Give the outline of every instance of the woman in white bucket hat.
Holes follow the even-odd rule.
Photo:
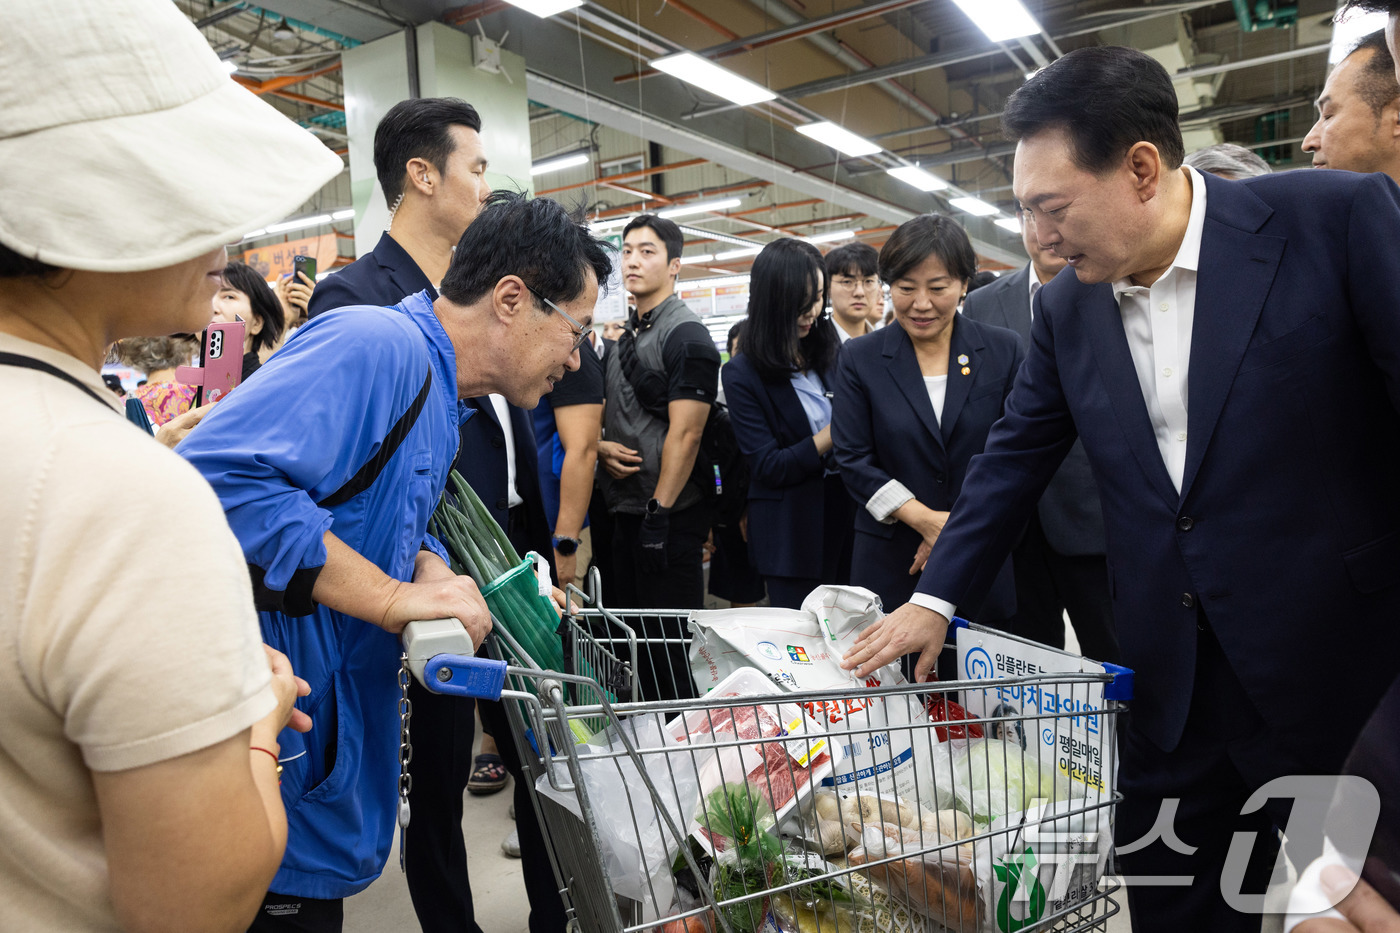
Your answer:
[[[205,41],[169,0],[8,0],[0,20],[0,390],[6,452],[0,459],[0,836],[0,896],[6,928],[29,930],[242,930],[250,923],[284,850],[285,819],[277,786],[279,731],[309,725],[291,707],[301,686],[282,657],[262,647],[244,559],[213,493],[192,467],[126,422],[98,373],[107,348],[117,338],[198,331],[207,325],[227,243],[292,212],[342,169],[339,157],[231,80]],[[151,539],[178,545],[153,554]]]

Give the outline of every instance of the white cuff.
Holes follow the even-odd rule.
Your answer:
[[[926,594],[915,592],[910,598],[910,603],[929,609],[942,615],[951,622],[956,612],[956,606],[948,601]]]
[[[876,520],[886,524],[892,524],[897,520],[892,517],[894,512],[906,503],[914,499],[914,494],[898,480],[891,479],[874,494],[866,504],[866,509]]]

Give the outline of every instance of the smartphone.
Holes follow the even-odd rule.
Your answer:
[[[198,366],[177,367],[176,377],[179,382],[197,386],[195,406],[219,401],[241,383],[243,349],[246,329],[245,322],[241,321],[214,323],[204,332],[203,349]]]
[[[303,273],[314,283],[316,279],[317,271],[317,261],[315,257],[303,255],[299,255],[293,258],[293,282],[300,282],[299,273]]]

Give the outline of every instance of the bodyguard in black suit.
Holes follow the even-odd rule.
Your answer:
[[[1098,488],[1082,444],[1076,442],[1044,493],[1013,555],[1017,605],[1014,633],[1041,643],[1064,648],[1064,612],[1068,612],[1083,654],[1096,660],[1118,662],[1118,648],[1109,593],[1104,526]],[[1023,243],[1033,260],[1017,272],[969,293],[961,313],[970,319],[1016,331],[1024,353],[1030,342],[1033,294],[1065,267],[1065,261],[1040,248],[1023,223]]]
[[[748,556],[755,569],[764,577],[771,606],[796,609],[817,585],[849,583],[852,506],[831,458],[830,388],[839,342],[834,323],[822,314],[825,303],[823,257],[810,243],[785,237],[767,245],[755,259],[751,273],[749,309],[739,354],[720,371],[735,438],[749,465],[748,514]]]
[[[479,135],[480,119],[472,106],[449,97],[401,101],[384,116],[375,134],[375,166],[391,210],[391,226],[372,251],[317,284],[309,304],[310,317],[349,305],[393,305],[407,295],[425,290],[436,300],[436,285],[447,269],[457,239],[441,231],[467,229],[490,192],[483,175],[486,162]],[[472,767],[476,704],[468,699],[432,694],[411,680],[408,696],[413,705],[414,756],[410,765],[412,818],[405,837],[406,880],[423,933],[481,933],[475,919],[462,827],[464,794]],[[499,704],[481,703],[483,721],[494,720],[491,730],[508,770],[514,777],[515,807],[530,914],[530,933],[562,932],[567,921],[545,844]],[[489,397],[467,400],[480,410],[463,427],[456,469],[463,473],[503,527],[511,526],[506,507],[495,508],[506,493],[504,436]],[[535,510],[519,513],[518,528],[525,539],[538,540],[536,525],[544,526],[531,432],[522,410],[511,416],[516,440],[517,476],[533,479]],[[446,150],[445,166],[437,166],[424,155]],[[542,541],[549,547],[547,526]]]
[[[896,321],[872,334],[850,340],[842,349],[836,380],[832,430],[836,459],[848,490],[857,503],[851,582],[875,591],[887,608],[907,602],[927,555],[959,493],[971,459],[982,451],[989,430],[999,417],[1023,357],[1015,333],[956,314],[977,260],[965,232],[955,221],[940,215],[922,215],[898,228],[880,252],[880,276],[890,285]],[[1016,607],[1010,563],[1003,560],[991,586],[964,612],[982,624],[1009,620]],[[941,412],[935,411],[934,398],[941,400]]]
[[[944,639],[946,618],[1004,553],[1077,435],[1092,462],[1103,501],[1115,618],[1124,662],[1137,673],[1121,751],[1116,831],[1135,931],[1258,931],[1261,918],[1236,906],[1259,874],[1226,857],[1237,847],[1268,874],[1285,824],[1294,864],[1308,863],[1322,845],[1289,822],[1292,813],[1328,800],[1274,798],[1245,806],[1255,792],[1280,776],[1338,773],[1353,739],[1400,667],[1400,491],[1394,466],[1400,459],[1400,261],[1400,191],[1388,177],[1338,171],[1289,173],[1228,182],[1184,166],[1172,77],[1152,58],[1129,48],[1086,48],[1071,52],[1038,73],[1009,99],[1004,120],[1017,145],[1015,188],[1040,240],[1074,266],[1038,294],[1031,348],[1003,416],[973,468],[913,600],[870,628],[844,663],[862,670],[917,649],[929,657]],[[1164,816],[1172,832],[1153,831]]]

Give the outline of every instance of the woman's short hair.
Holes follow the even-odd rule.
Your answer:
[[[742,336],[741,351],[766,378],[796,371],[800,352],[803,367],[822,373],[834,362],[840,343],[832,322],[821,312],[808,335],[799,342],[796,335],[797,320],[819,302],[824,310],[826,302],[823,259],[819,250],[807,241],[786,237],[767,243],[755,259],[751,269],[747,323]]]
[[[931,213],[920,215],[900,225],[880,250],[879,265],[880,278],[887,284],[891,284],[907,275],[930,256],[937,256],[951,276],[966,283],[977,273],[977,257],[965,229],[955,220],[945,215]]]
[[[58,267],[24,256],[0,243],[0,279],[26,277],[45,277],[60,271]]]
[[[120,361],[145,374],[189,364],[198,348],[198,338],[183,335],[162,337],[136,337],[123,339],[117,343],[117,355]]]
[[[261,330],[252,336],[251,349],[255,352],[276,347],[280,340],[286,323],[283,309],[265,280],[254,270],[243,262],[234,260],[228,263],[223,272],[224,287],[236,290],[247,296],[252,313],[261,321]]]

